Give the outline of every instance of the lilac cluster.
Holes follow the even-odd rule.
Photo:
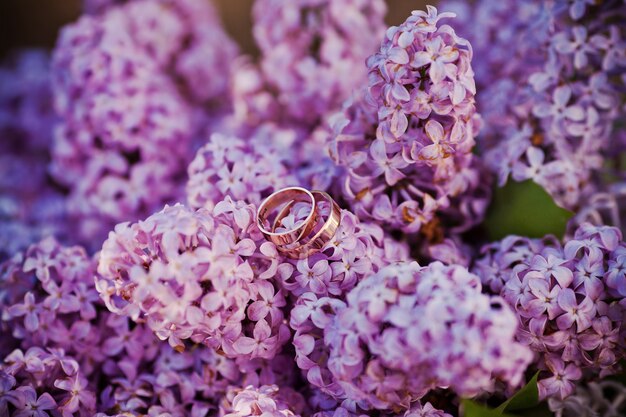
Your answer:
[[[33,347],[25,351],[17,349],[4,358],[4,363],[0,363],[0,413],[4,415],[48,417],[49,413],[57,412],[61,415],[69,417],[74,416],[91,416],[95,410],[96,400],[96,394],[87,387],[88,383],[84,375],[80,372],[78,363],[64,354],[62,350],[54,351]]]
[[[179,204],[166,208],[142,221],[119,224],[104,243],[99,260],[98,271],[101,276],[96,285],[109,310],[131,317],[134,321],[145,320],[158,337],[177,349],[183,349],[186,338],[222,350],[227,356],[272,359],[289,338],[288,326],[283,322],[286,302],[283,291],[273,281],[280,259],[273,243],[266,242],[256,226],[254,206],[226,199],[212,210],[200,209],[195,212]]]
[[[281,264],[278,269],[277,279],[285,290],[297,297],[307,293],[311,293],[317,296],[329,296],[342,299],[351,290],[366,276],[376,272],[383,267],[391,263],[408,260],[409,256],[409,248],[405,243],[396,241],[384,232],[380,226],[371,223],[361,222],[357,216],[347,210],[342,210],[340,224],[333,238],[323,247],[321,251],[304,259],[294,260]]]
[[[217,23],[214,13],[208,4],[191,0],[180,2],[141,0],[110,9],[100,15],[83,17],[77,22],[64,28],[55,49],[52,73],[56,109],[62,119],[56,130],[51,170],[53,177],[70,189],[68,206],[80,221],[79,233],[86,239],[102,237],[118,221],[144,216],[178,198],[194,131],[192,105],[224,95],[227,81],[222,77],[213,77],[214,73],[227,72],[226,64],[235,53],[235,49]]]
[[[386,409],[405,408],[435,387],[448,387],[461,395],[473,395],[494,389],[496,379],[514,386],[521,382],[524,370],[533,357],[525,346],[514,341],[516,327],[514,314],[500,298],[482,295],[479,278],[460,266],[445,266],[438,261],[422,268],[416,263],[405,262],[389,266],[363,279],[347,296],[347,304],[338,299],[325,297],[319,298],[311,293],[301,296],[293,310],[290,323],[296,332],[294,338],[298,364],[308,371],[307,377],[310,383],[332,397],[354,401],[366,410],[371,408]]]
[[[530,179],[543,186],[563,207],[576,208],[592,187],[593,174],[602,168],[604,156],[609,156],[613,127],[623,111],[620,107],[624,99],[624,78],[620,76],[626,67],[626,43],[623,25],[618,25],[626,16],[626,7],[621,0],[597,2],[583,1],[552,1],[530,2],[483,0],[473,7],[455,2],[446,2],[458,10],[462,18],[456,30],[470,40],[481,62],[476,68],[476,80],[481,92],[479,104],[485,123],[480,142],[485,152],[485,161],[498,176],[501,186],[511,177],[517,181]]]
[[[597,375],[604,376],[615,371],[626,349],[624,321],[626,317],[626,246],[618,229],[612,227],[581,224],[573,238],[561,245],[555,238],[537,239],[510,237],[483,248],[483,257],[477,260],[474,269],[484,284],[497,294],[501,294],[518,315],[520,325],[516,340],[528,346],[539,355],[538,367],[542,372],[539,383],[540,396],[565,398],[574,392],[576,381]]]
[[[253,33],[262,55],[258,69],[251,68],[242,61],[249,83],[236,83],[236,88],[245,95],[239,97],[250,104],[246,110],[258,109],[263,111],[267,106],[257,104],[270,103],[279,111],[273,114],[274,120],[282,120],[316,126],[331,112],[340,108],[342,102],[367,81],[367,74],[362,62],[375,51],[384,33],[385,25],[383,20],[386,8],[383,0],[364,0],[259,0],[254,3],[253,14],[254,23]]]
[[[271,384],[284,382],[287,375],[277,375],[276,369],[285,370],[286,357],[278,356],[274,363],[250,361],[241,366],[208,348],[189,345],[185,352],[179,352],[158,340],[145,324],[132,322],[127,318],[109,312],[96,293],[93,280],[96,264],[81,247],[63,247],[50,238],[31,246],[24,254],[19,254],[0,266],[0,311],[2,319],[0,326],[4,336],[0,342],[0,349],[4,362],[0,367],[0,412],[7,410],[17,413],[35,403],[41,411],[53,410],[68,415],[93,415],[94,409],[104,414],[121,412],[139,414],[205,415],[210,410],[215,410],[230,386],[242,384]]]
[[[52,106],[52,96],[49,83],[49,57],[46,52],[39,50],[25,50],[10,58],[0,69],[0,192],[0,260],[8,258],[44,236],[54,234],[61,238],[65,237],[65,205],[62,194],[47,177],[46,169],[49,159],[49,149],[52,139],[52,131],[56,119]]]
[[[2,292],[0,297],[1,327],[8,337],[0,345],[3,351],[15,347],[26,349],[36,346],[43,346],[62,349],[87,367],[91,361],[93,343],[99,333],[96,317],[96,305],[99,298],[93,284],[95,264],[81,247],[63,247],[53,238],[49,237],[29,247],[25,253],[19,253],[0,266],[0,277],[2,285]],[[11,346],[11,342],[17,342],[16,346]]]
[[[437,10],[429,5],[428,12],[416,11],[400,26],[389,28],[379,51],[368,59],[369,85],[366,97],[347,104],[343,115],[336,116],[330,152],[336,163],[346,169],[341,179],[343,195],[359,217],[374,220],[409,233],[435,228],[441,218],[461,231],[480,221],[485,211],[489,196],[488,182],[482,175],[477,161],[472,155],[475,134],[480,124],[474,105],[475,88],[471,63],[472,51],[469,42],[457,36],[451,26],[439,24],[441,19],[455,16],[450,13],[437,14]]]
[[[249,203],[257,205],[274,190],[294,185],[298,183],[287,167],[288,152],[283,151],[293,140],[295,136],[291,130],[282,131],[271,125],[267,125],[258,129],[247,139],[219,133],[214,133],[206,144],[198,150],[194,159],[188,167],[187,199],[190,207],[211,209],[227,196],[237,200],[244,200]]]
[[[238,130],[253,128],[268,122],[277,123],[284,129],[293,129],[298,138],[290,145],[291,170],[303,184],[325,190],[336,188],[334,181],[337,169],[324,148],[330,133],[329,121],[333,113],[339,110],[343,102],[367,83],[367,69],[363,64],[368,56],[375,51],[385,31],[384,17],[386,6],[383,0],[256,0],[253,9],[253,33],[261,54],[258,63],[245,56],[240,57],[233,66],[231,82],[232,112],[228,117]]]
[[[213,103],[223,105],[224,96],[228,90],[230,66],[238,51],[235,44],[224,31],[212,2],[201,0],[83,0],[85,9],[92,13],[107,13],[112,10],[120,10],[128,14],[131,20],[127,22],[117,22],[123,26],[118,28],[129,32],[138,49],[149,55],[163,73],[171,77],[188,101],[199,104]]]

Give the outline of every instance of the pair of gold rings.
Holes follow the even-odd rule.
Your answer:
[[[341,216],[341,210],[331,196],[322,191],[310,191],[300,187],[288,187],[275,192],[265,199],[257,210],[257,224],[264,237],[269,241],[274,243],[279,251],[290,258],[302,259],[322,250],[326,243],[331,240],[340,224]],[[277,230],[287,216],[291,214],[297,203],[303,203],[311,208],[304,219],[297,222],[292,227],[285,230]],[[319,207],[325,202],[331,207],[324,221]]]

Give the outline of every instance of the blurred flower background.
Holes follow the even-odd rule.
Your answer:
[[[5,56],[12,49],[24,47],[53,47],[59,29],[64,25],[77,19],[81,13],[81,0],[1,0],[0,5],[0,57]],[[251,13],[253,0],[217,0],[213,2],[218,6],[222,20],[227,32],[239,45],[244,53],[258,55],[252,35],[252,26]],[[426,4],[437,5],[438,1],[408,0],[386,0],[389,11],[386,18],[386,23],[396,25],[401,23],[412,10],[423,9]]]

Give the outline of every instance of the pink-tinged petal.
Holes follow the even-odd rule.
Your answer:
[[[444,130],[442,125],[438,122],[433,120],[429,120],[426,124],[425,129],[427,135],[432,142],[436,144],[440,142],[444,139]]]
[[[530,147],[526,152],[526,155],[529,162],[530,166],[540,166],[543,164],[544,158],[544,154],[542,150],[538,148],[534,147]]]
[[[394,112],[390,122],[390,129],[395,138],[399,138],[405,133],[408,127],[408,119],[406,115],[402,110],[397,110],[399,111]]]
[[[571,120],[576,121],[582,121],[585,117],[585,113],[584,109],[580,106],[571,106],[567,108],[566,108],[564,112],[565,116]]]
[[[419,68],[432,62],[431,56],[428,52],[422,51],[415,53],[413,60],[410,65],[415,68]]]
[[[575,321],[575,316],[569,313],[565,313],[557,318],[556,322],[557,326],[560,330],[566,330],[570,328],[572,328],[571,327]]]
[[[235,246],[236,252],[241,256],[250,256],[254,253],[256,249],[256,245],[253,240],[249,239],[243,239]]]
[[[179,251],[181,243],[180,237],[178,233],[171,231],[166,231],[162,237],[161,246],[168,260],[169,259],[175,259],[179,255]]]
[[[327,287],[325,283],[320,279],[316,278],[312,278],[308,283],[309,286],[314,293],[319,294],[325,294],[327,291]]]
[[[249,225],[251,221],[251,217],[249,212],[248,211],[243,209],[239,210],[235,209],[237,210],[234,210],[234,216],[235,222],[240,228],[245,229]]]
[[[376,201],[373,208],[372,213],[375,219],[386,220],[390,218],[393,214],[393,210],[389,196],[385,195],[381,195]]]
[[[298,350],[299,354],[308,355],[312,353],[315,346],[315,340],[312,335],[305,334],[294,337],[293,343],[297,350]]]
[[[56,402],[49,393],[43,393],[39,398],[37,402],[38,409],[39,408],[43,410],[49,410],[53,409],[57,407],[57,403]]]
[[[274,297],[276,293],[273,286],[270,282],[264,281],[262,281],[257,284],[257,290],[259,294],[263,300],[272,300]]]
[[[546,303],[542,300],[537,299],[533,299],[527,302],[522,301],[522,307],[526,310],[522,312],[524,317],[538,317],[546,311]]]
[[[389,50],[388,55],[389,59],[393,62],[397,64],[404,65],[409,63],[409,56],[406,50],[402,48],[394,47]]]
[[[304,306],[297,306],[292,309],[290,317],[291,326],[298,326],[306,321],[310,316],[311,310]]]
[[[573,272],[569,268],[561,267],[556,267],[552,272],[552,274],[562,288],[566,288],[572,283],[573,279]]]
[[[563,85],[556,88],[553,95],[553,99],[555,103],[561,106],[566,106],[571,96],[571,88],[567,85]]]
[[[203,298],[201,302],[201,306],[203,310],[210,311],[215,311],[220,308],[223,304],[223,298],[220,294],[216,293],[207,293]]]
[[[375,140],[370,147],[370,155],[372,156],[373,160],[379,163],[385,163],[388,159],[386,151],[386,146],[384,141],[380,140]]]
[[[261,320],[257,322],[253,331],[254,338],[258,341],[262,341],[270,337],[271,333],[271,329],[267,322],[265,320]]]
[[[419,157],[422,159],[429,160],[434,160],[439,158],[443,155],[440,154],[440,148],[438,145],[432,144],[421,149],[419,153]]]
[[[235,341],[233,345],[233,348],[237,353],[245,355],[250,354],[257,346],[257,341],[252,338],[242,336]]]
[[[402,101],[409,101],[411,98],[409,93],[407,89],[401,84],[397,82],[394,82],[392,88],[392,96],[396,99]]]
[[[25,328],[29,331],[32,332],[36,331],[39,327],[39,321],[38,317],[36,313],[28,313],[30,314],[26,314],[24,321]]]
[[[457,105],[462,102],[465,98],[466,94],[466,90],[461,83],[455,81],[454,86],[454,87],[451,93],[450,92],[450,97],[453,105]]]
[[[328,275],[329,271],[329,265],[327,260],[321,260],[317,262],[316,262],[312,269],[312,271],[315,276]]]
[[[405,174],[396,168],[390,168],[385,171],[385,181],[391,186],[395,185],[396,183],[404,178],[405,178]]]
[[[573,309],[578,308],[578,304],[576,300],[576,296],[573,290],[568,288],[565,288],[559,292],[557,299],[558,305],[565,311],[569,311]]]
[[[398,38],[398,45],[402,48],[406,48],[410,46],[413,42],[414,40],[414,36],[412,32],[410,31],[404,31],[406,32],[402,32]]]
[[[442,82],[445,77],[445,68],[444,63],[438,60],[431,63],[431,66],[429,71],[429,75],[432,81],[436,84]]]
[[[538,297],[547,295],[550,291],[549,286],[545,279],[540,278],[538,279],[528,279],[528,285],[534,295]]]
[[[268,314],[269,310],[265,301],[256,301],[249,305],[247,312],[249,319],[254,321],[258,321],[263,318]]]

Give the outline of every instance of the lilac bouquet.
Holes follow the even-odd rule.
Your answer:
[[[466,417],[552,415],[559,417],[617,417],[626,413],[626,241],[626,188],[624,111],[626,107],[626,2],[619,0],[478,1],[471,5],[454,0],[413,12],[399,25],[387,26],[384,0],[255,0],[251,15],[257,55],[242,53],[220,22],[217,8],[206,0],[84,0],[84,15],[60,30],[54,51],[21,50],[0,65],[0,324],[0,417],[253,417]],[[293,197],[270,223],[263,206],[288,186],[311,191],[311,204]],[[498,236],[493,212],[532,212],[538,208],[548,227],[523,228],[538,219],[508,222]],[[524,195],[502,202],[501,193],[517,182]],[[569,222],[563,230],[551,226],[552,213],[566,213]]]

